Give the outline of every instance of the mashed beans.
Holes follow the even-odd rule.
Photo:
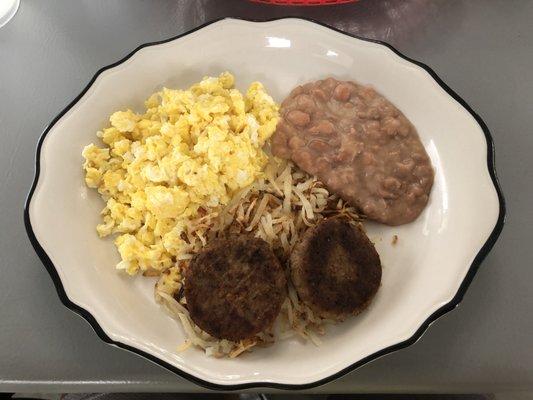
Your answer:
[[[296,87],[282,104],[280,112],[282,119],[272,140],[273,155],[293,160],[299,167],[323,181],[330,189],[362,210],[370,219],[390,225],[398,225],[414,221],[425,207],[433,182],[434,174],[430,160],[413,125],[393,104],[371,88],[351,82],[336,81],[333,77]]]

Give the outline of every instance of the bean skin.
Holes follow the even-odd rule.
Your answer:
[[[347,102],[351,95],[351,88],[349,85],[341,83],[341,84],[337,85],[334,90],[333,93],[333,97],[337,100],[343,102]]]
[[[297,126],[306,126],[310,121],[310,117],[308,113],[303,112],[299,110],[291,110],[287,115],[287,117],[288,121]]]
[[[306,94],[301,94],[296,98],[296,102],[300,110],[306,112],[312,112],[314,111],[316,106],[315,102],[312,97]]]
[[[313,140],[309,142],[308,146],[313,150],[318,153],[322,153],[322,154],[330,150],[331,148],[328,144],[327,142],[320,140]]]
[[[289,139],[288,144],[289,148],[294,151],[300,148],[304,147],[306,142],[302,139],[297,136],[294,136]]]
[[[326,120],[322,120],[308,130],[310,131],[308,132],[329,135],[333,134],[335,131],[335,127],[330,121]]]

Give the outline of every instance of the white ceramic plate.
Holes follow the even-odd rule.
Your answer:
[[[263,22],[224,19],[164,42],[144,45],[122,60],[99,71],[86,88],[46,129],[38,144],[36,176],[26,204],[25,222],[32,243],[53,278],[61,298],[66,305],[86,318],[103,340],[142,355],[204,386],[235,389],[253,386],[303,388],[324,383],[377,357],[415,342],[432,321],[458,304],[482,259],[493,245],[503,225],[504,211],[503,200],[494,174],[492,143],[487,128],[475,113],[427,67],[406,58],[388,45],[352,37],[316,23],[297,19],[285,19]],[[119,257],[111,240],[100,240],[94,232],[103,204],[97,193],[84,185],[81,149],[95,139],[95,132],[106,124],[107,117],[115,110],[128,107],[139,108],[146,97],[163,86],[184,88],[206,75],[216,75],[225,70],[234,72],[240,90],[254,80],[260,80],[277,101],[281,101],[296,84],[329,76],[372,85],[400,108],[415,125],[435,167],[436,177],[429,204],[421,216],[413,223],[398,228],[368,223],[369,236],[374,240],[383,262],[383,285],[368,311],[328,330],[321,346],[289,340],[233,360],[208,358],[201,351],[192,349],[178,354],[176,347],[185,339],[181,326],[163,312],[153,299],[153,279],[131,279],[113,269]],[[391,245],[392,235],[399,235],[397,246]]]

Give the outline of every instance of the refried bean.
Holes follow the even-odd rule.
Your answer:
[[[410,222],[417,218],[427,204],[434,177],[432,165],[414,126],[394,105],[372,88],[355,83],[328,78],[296,87],[284,101],[280,108],[281,119],[272,140],[272,151],[275,156],[291,159],[306,172],[315,175],[333,191],[358,208],[370,219],[389,225],[398,225]]]

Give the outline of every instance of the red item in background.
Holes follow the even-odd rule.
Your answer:
[[[275,5],[279,5],[286,6],[284,5],[293,6],[313,6],[330,5],[352,3],[358,0],[251,0],[252,2],[268,4]]]

